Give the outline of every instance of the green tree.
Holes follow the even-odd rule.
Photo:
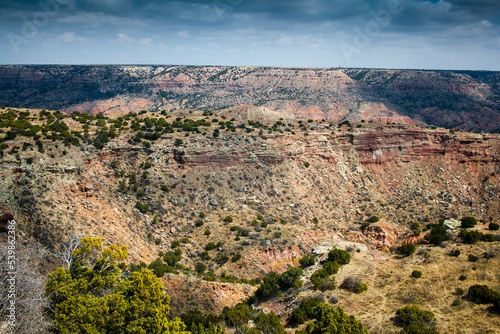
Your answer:
[[[49,274],[46,286],[46,293],[50,302],[51,315],[54,321],[54,329],[64,334],[68,333],[184,333],[185,326],[178,318],[170,321],[166,318],[169,311],[169,297],[164,292],[163,284],[150,270],[143,268],[139,271],[134,272],[126,278],[122,278],[117,262],[128,258],[126,246],[121,247],[114,245],[102,249],[102,238],[81,238],[79,246],[71,252],[69,269],[59,268]]]
[[[290,287],[298,288],[302,287],[302,283],[300,279],[303,273],[303,270],[299,267],[292,267],[287,270],[287,271],[280,275],[278,284],[281,288],[285,289],[292,288]]]
[[[328,257],[328,261],[334,262],[335,261],[340,265],[345,265],[350,263],[350,256],[349,252],[338,249],[334,249],[329,252]]]
[[[343,309],[340,307],[335,308],[327,304],[320,303],[315,309],[315,316],[317,320],[312,324],[307,326],[303,333],[310,334],[322,334],[326,333],[337,334],[368,334],[368,331],[364,329],[361,323],[356,320],[354,316],[351,316],[345,313]]]
[[[432,312],[420,309],[420,307],[416,306],[406,306],[396,311],[395,324],[402,328],[401,334],[417,334],[421,333],[430,334],[438,334],[438,332],[432,328],[435,320],[434,315]]]
[[[257,316],[254,321],[255,327],[259,330],[264,334],[285,334],[285,329],[281,322],[279,317],[271,311],[270,313],[266,314],[261,312]]]

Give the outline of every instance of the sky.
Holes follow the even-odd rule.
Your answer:
[[[0,0],[0,64],[133,64],[319,67],[403,68],[414,69],[500,70],[500,0],[384,0],[380,1],[366,0],[189,0],[185,1],[155,0]]]

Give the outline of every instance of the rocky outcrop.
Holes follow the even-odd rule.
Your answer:
[[[395,227],[390,224],[383,222],[377,222],[379,223],[372,224],[363,230],[366,237],[370,240],[372,246],[378,249],[382,249],[385,247],[389,248],[396,244],[398,239],[398,235]]]

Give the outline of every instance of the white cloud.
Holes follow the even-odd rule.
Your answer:
[[[140,40],[140,44],[145,45],[150,45],[152,41],[152,39],[150,38],[144,38]]]
[[[118,36],[118,41],[120,42],[131,43],[135,41],[136,40],[132,38],[125,34],[121,33],[119,33]]]
[[[83,37],[77,36],[76,37],[75,32],[66,32],[62,34],[61,34],[58,36],[59,40],[60,40],[66,43],[81,42],[85,42],[87,38]]]

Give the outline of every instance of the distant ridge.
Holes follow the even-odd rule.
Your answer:
[[[500,133],[500,72],[484,71],[410,70],[372,69],[252,67],[162,65],[0,65],[0,104],[11,107],[19,107],[55,109],[71,112],[76,110],[89,113],[122,113],[141,110],[220,109],[243,105],[261,107],[290,116],[307,119],[323,119],[336,122],[343,120],[389,122],[431,125],[477,132],[482,131]]]

